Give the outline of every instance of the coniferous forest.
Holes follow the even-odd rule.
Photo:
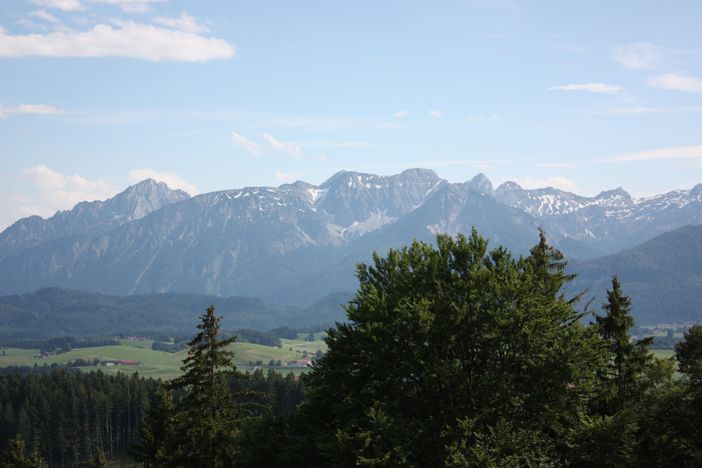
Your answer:
[[[282,467],[375,466],[536,467],[624,467],[702,467],[702,327],[691,327],[675,349],[676,359],[658,359],[649,350],[651,339],[631,339],[633,305],[618,278],[613,275],[604,304],[583,304],[580,295],[565,295],[565,286],[572,281],[562,254],[547,243],[544,234],[526,257],[516,257],[503,247],[492,248],[475,230],[468,236],[438,235],[435,244],[417,242],[357,267],[359,285],[356,295],[346,306],[347,320],[328,330],[328,351],[304,377],[240,373],[234,366],[230,344],[237,338],[221,337],[221,320],[212,306],[203,313],[179,378],[169,381],[58,370],[16,373],[0,376],[0,445],[6,466],[105,466],[106,459],[128,457],[147,467]]]

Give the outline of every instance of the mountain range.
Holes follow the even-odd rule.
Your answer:
[[[496,188],[482,173],[463,183],[449,183],[427,169],[411,169],[389,177],[342,170],[318,186],[300,181],[275,187],[247,187],[192,196],[147,179],[106,201],[83,202],[46,220],[35,216],[21,219],[0,234],[0,294],[24,293],[51,286],[121,295],[159,293],[184,293],[256,297],[273,304],[311,304],[331,293],[355,290],[354,265],[370,259],[372,251],[384,252],[417,239],[431,241],[437,233],[466,233],[474,226],[493,246],[503,245],[522,255],[538,240],[538,228],[543,228],[550,240],[581,268],[589,268],[599,258],[632,248],[659,235],[692,224],[702,224],[702,185],[646,198],[634,198],[620,188],[585,197],[554,188],[526,189],[507,181]]]

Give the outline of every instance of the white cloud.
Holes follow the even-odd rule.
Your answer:
[[[108,4],[120,7],[124,12],[129,13],[145,13],[150,11],[150,3],[159,3],[167,0],[87,0],[91,3],[99,3]]]
[[[34,195],[32,198],[24,197],[17,197],[18,205],[14,208],[17,216],[27,216],[33,214],[44,216],[50,216],[58,210],[70,209],[81,201],[101,200],[109,198],[118,192],[119,188],[99,179],[91,180],[77,174],[73,175],[67,175],[43,165],[38,165],[25,170],[23,174],[37,190],[32,191]]]
[[[81,11],[85,9],[85,6],[78,0],[29,0],[33,4],[45,7],[59,9],[65,11]]]
[[[215,59],[227,59],[235,56],[235,47],[221,39],[204,37],[198,34],[128,21],[120,21],[114,26],[103,24],[98,24],[88,31],[73,31],[65,32],[57,31],[45,34],[14,35],[0,32],[0,58],[15,58],[32,56],[49,57],[127,57],[153,61],[177,61],[200,62]]]
[[[534,178],[530,177],[526,177],[522,178],[516,178],[512,180],[524,188],[529,189],[534,189],[538,188],[551,187],[571,192],[575,192],[577,189],[577,185],[573,180],[563,177]]]
[[[52,23],[59,23],[61,22],[57,17],[43,9],[39,9],[41,10],[34,11],[29,13],[30,16],[36,17]]]
[[[664,89],[690,92],[697,93],[702,93],[702,79],[697,78],[680,73],[668,73],[660,75],[654,76],[647,79],[647,83],[648,85]]]
[[[574,167],[574,165],[569,163],[543,163],[539,164],[535,164],[536,167],[551,168],[570,168]]]
[[[665,148],[636,152],[628,153],[617,155],[599,162],[618,162],[643,161],[677,159],[702,159],[702,145],[692,145],[694,146],[674,147]]]
[[[568,84],[549,87],[551,90],[574,91],[583,91],[601,94],[615,94],[621,90],[621,87],[598,82],[594,83]]]
[[[635,106],[636,107],[615,108],[609,109],[602,113],[618,115],[637,114],[662,113],[689,112],[697,112],[702,111],[702,107],[657,107]]]
[[[439,111],[435,110],[429,110],[428,113],[431,117],[436,118],[441,118],[443,114]]]
[[[491,114],[493,115],[479,116],[470,116],[465,118],[466,121],[473,122],[495,121],[499,120],[499,116],[495,114]]]
[[[268,134],[264,134],[263,137],[268,143],[276,149],[292,156],[298,158],[302,156],[302,152],[301,148],[297,145],[293,143],[287,142],[283,142],[275,139],[272,135]]]
[[[409,116],[409,113],[401,110],[392,114],[395,117],[400,119],[405,118]]]
[[[260,148],[258,144],[250,140],[238,133],[233,131],[231,134],[232,139],[236,144],[248,152],[256,156],[260,154]]]
[[[662,48],[651,44],[650,43],[634,43],[621,45],[614,48],[612,52],[612,56],[618,63],[627,68],[634,69],[651,69],[655,68],[659,65],[662,55]]]
[[[210,30],[206,26],[199,24],[194,17],[189,15],[185,12],[182,12],[180,16],[175,18],[155,17],[154,22],[168,28],[184,32],[197,33],[207,32]]]
[[[23,114],[46,115],[53,115],[66,114],[65,110],[50,105],[40,104],[22,104],[15,106],[0,106],[0,118],[4,118],[13,114]]]
[[[276,169],[274,173],[277,180],[283,182],[291,182],[295,180],[296,179],[294,175],[277,170]]]
[[[198,191],[195,185],[184,179],[174,172],[162,172],[147,168],[143,168],[130,171],[129,176],[130,180],[137,182],[150,178],[167,184],[172,189],[180,189],[191,195],[196,195]]]

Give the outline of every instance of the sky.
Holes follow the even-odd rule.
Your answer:
[[[149,176],[194,194],[250,186],[273,186],[299,179],[318,184],[342,169],[390,175],[412,167],[430,168],[451,182],[467,181],[481,171],[497,184],[511,179],[528,188],[552,186],[588,196],[621,186],[637,198],[691,187],[702,181],[702,1],[583,1],[579,2],[500,0],[274,0],[0,0],[0,230],[28,214],[47,216],[83,200],[104,199]]]

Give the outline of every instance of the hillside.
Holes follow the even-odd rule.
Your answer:
[[[214,304],[218,314],[224,317],[228,330],[243,328],[266,330],[283,326],[298,328],[333,324],[337,320],[343,319],[344,315],[341,304],[345,302],[347,296],[333,295],[318,303],[303,307],[295,307],[266,304],[257,299],[242,297],[217,297],[204,295],[171,293],[124,296],[117,296],[47,287],[32,294],[0,296],[0,340],[7,341],[64,336],[74,337],[117,334],[121,333],[131,335],[147,332],[186,336],[190,335],[202,312],[208,305]]]
[[[639,324],[655,323],[702,322],[702,226],[697,226],[686,226],[658,236],[640,245],[613,255],[582,262],[574,262],[570,269],[578,275],[572,286],[573,290],[588,288],[595,298],[593,305],[599,306],[604,300],[604,291],[609,285],[611,275],[616,273],[621,280],[625,291],[633,300],[632,312]]]

